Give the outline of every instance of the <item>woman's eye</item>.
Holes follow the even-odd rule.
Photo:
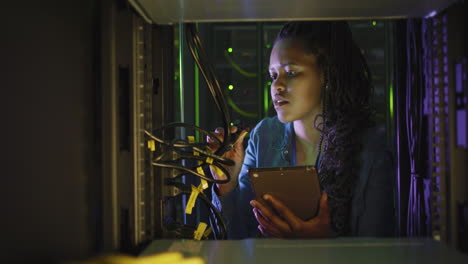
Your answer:
[[[296,75],[296,72],[294,71],[287,71],[286,73],[288,77],[292,77]]]

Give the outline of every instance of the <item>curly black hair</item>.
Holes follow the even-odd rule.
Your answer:
[[[309,21],[307,22],[290,22],[284,25],[277,37],[275,42],[285,39],[297,40],[302,42],[306,53],[316,55],[324,78],[321,91],[323,109],[322,114],[316,117],[316,121],[320,118],[321,122],[315,122],[314,126],[321,132],[320,149],[323,149],[318,167],[321,188],[328,194],[328,202],[330,210],[332,230],[338,235],[348,235],[350,231],[349,218],[351,202],[360,167],[360,153],[362,148],[361,139],[367,128],[372,126],[374,113],[371,103],[373,88],[371,84],[371,74],[367,64],[360,50],[353,40],[351,31],[346,21]]]

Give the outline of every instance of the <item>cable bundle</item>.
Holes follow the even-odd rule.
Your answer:
[[[421,152],[423,116],[423,94],[424,76],[422,71],[423,65],[420,55],[416,47],[421,46],[422,41],[421,36],[421,22],[414,20],[409,20],[407,24],[407,52],[408,56],[407,63],[407,70],[408,74],[406,88],[406,125],[409,149],[409,153],[411,173],[410,193],[408,204],[408,209],[407,234],[410,236],[420,236],[424,234],[422,219],[424,212],[424,196],[423,175],[421,175],[421,161],[420,163]]]
[[[218,81],[215,75],[214,71],[193,24],[186,24],[185,28],[186,32],[186,38],[189,49],[198,67],[204,78],[216,105],[222,116],[222,121],[225,133],[222,141],[217,138],[213,133],[202,129],[194,125],[182,123],[172,123],[164,126],[153,131],[144,131],[149,140],[148,143],[155,157],[152,161],[152,165],[164,168],[174,169],[177,173],[173,178],[167,179],[166,184],[176,187],[182,195],[191,195],[187,204],[186,213],[191,213],[191,209],[196,199],[201,199],[208,207],[211,213],[209,217],[214,234],[214,239],[226,239],[226,225],[220,213],[214,206],[209,199],[202,191],[208,187],[207,182],[221,184],[229,182],[231,178],[229,172],[225,169],[223,165],[230,166],[234,165],[234,161],[222,157],[222,154],[230,149],[233,136],[229,130],[230,118],[228,108]],[[220,147],[213,153],[209,148],[207,142],[194,142],[194,140],[175,140],[170,141],[160,137],[159,134],[165,135],[164,131],[168,129],[173,129],[178,127],[187,128],[200,132],[200,138],[211,137]],[[195,228],[176,223],[172,223],[165,226],[170,230],[180,237],[190,237],[193,233],[195,239],[200,239],[201,235],[197,237]],[[183,176],[188,174],[194,175],[200,178],[201,183],[199,187],[182,183],[179,179]],[[227,178],[223,180],[214,179],[210,172],[210,168],[221,173],[225,174]]]
[[[214,72],[213,66],[209,60],[200,38],[197,33],[194,24],[186,24],[185,28],[186,32],[186,38],[188,46],[193,58],[204,78],[216,105],[222,116],[222,120],[224,131],[224,137],[220,147],[215,153],[217,155],[221,155],[228,150],[228,145],[231,141],[231,133],[229,128],[230,118],[227,104],[219,83]]]

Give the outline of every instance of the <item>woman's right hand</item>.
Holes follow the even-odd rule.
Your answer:
[[[248,132],[244,129],[240,134],[236,141],[232,144],[232,148],[223,154],[223,157],[234,161],[236,165],[230,166],[222,166],[227,170],[231,177],[230,181],[224,184],[216,184],[218,191],[218,195],[223,195],[229,192],[235,188],[237,184],[238,176],[240,172],[242,165],[245,153],[243,145],[243,140]],[[220,170],[215,170],[210,166],[211,173],[216,180],[223,180],[227,179],[227,175],[226,175]],[[217,141],[208,136],[207,137],[207,141],[210,148],[212,152],[216,152],[220,146]],[[224,128],[216,128],[214,132],[215,135],[222,143],[224,135]],[[236,127],[231,127],[231,133],[236,133],[238,128]]]

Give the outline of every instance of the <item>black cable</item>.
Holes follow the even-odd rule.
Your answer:
[[[165,223],[164,225],[166,229],[174,234],[176,238],[182,238],[189,239],[193,238],[196,228],[192,226],[173,222],[170,223]]]
[[[186,24],[186,33],[188,46],[191,53],[204,78],[216,104],[222,115],[223,119],[224,134],[223,141],[219,149],[214,154],[220,155],[224,152],[228,150],[228,146],[231,139],[231,133],[229,127],[229,123],[230,119],[227,104],[225,100],[221,89],[218,81],[214,73],[212,66],[204,49],[201,41],[197,33],[193,24]],[[205,72],[205,66],[208,69]]]
[[[219,239],[223,240],[227,239],[227,229],[226,224],[223,218],[218,210],[211,202],[202,191],[199,195],[202,199],[210,208],[211,212],[215,217],[214,221],[217,225],[217,226],[221,227],[221,230],[213,228],[212,228],[216,233],[216,234],[220,233]],[[218,235],[216,235],[217,239]]]
[[[145,130],[144,134],[155,141],[154,148],[156,158],[152,160],[152,165],[165,168],[175,169],[181,171],[178,175],[183,175],[184,172],[194,175],[209,182],[222,184],[231,181],[231,176],[222,164],[230,166],[235,164],[233,160],[221,156],[232,147],[233,137],[229,127],[230,122],[229,109],[213,67],[209,60],[204,48],[202,42],[195,29],[195,25],[191,24],[186,24],[185,28],[188,47],[199,69],[202,74],[216,106],[220,112],[222,117],[222,123],[224,130],[223,141],[219,140],[214,133],[202,129],[194,125],[182,123],[172,123],[165,125],[150,132]],[[190,128],[210,137],[220,146],[213,154],[205,150],[208,145],[205,143],[189,143],[182,141],[173,142],[157,137],[153,133],[177,127]],[[198,196],[207,204],[210,209],[211,214],[209,216],[215,238],[225,239],[227,236],[226,225],[220,213],[202,191]],[[200,166],[204,169],[211,165],[216,166],[226,175],[227,179],[223,180],[216,180],[198,172],[196,169]],[[166,183],[176,186],[184,193],[189,195],[192,191],[191,186],[180,183],[172,179]],[[204,162],[192,168],[178,164],[191,160],[200,163],[199,160]],[[182,234],[188,231],[180,229]],[[216,223],[217,228],[213,227],[213,223]],[[206,161],[210,157],[213,161]],[[185,162],[187,165],[191,162]]]
[[[207,181],[208,182],[220,184],[224,184],[230,181],[231,177],[227,171],[224,167],[214,163],[212,164],[220,169],[226,174],[227,178],[228,179],[222,180],[217,180],[212,178],[206,177],[208,176],[203,175],[192,169],[177,165],[173,164],[165,163],[152,162],[152,165],[160,167],[174,169],[181,170],[199,177]],[[208,165],[210,164],[206,163],[202,165]]]
[[[420,42],[420,24],[415,20],[409,20],[407,24],[407,72],[410,74],[407,76],[406,99],[406,119],[407,137],[409,148],[409,154],[411,174],[410,192],[408,204],[407,220],[407,229],[408,235],[415,236],[421,235],[423,231],[421,228],[421,219],[423,207],[421,205],[421,198],[423,194],[420,183],[422,177],[419,164],[421,153],[421,144],[423,109],[423,98],[421,93],[423,82],[421,79],[423,75],[421,71],[422,62],[416,48]]]
[[[206,162],[207,158],[212,158],[214,162],[215,161],[225,165],[231,166],[235,164],[232,160],[222,157],[218,156],[214,154],[199,148],[195,146],[192,146],[192,149],[189,151],[184,150],[172,149],[173,151],[169,154],[172,154],[170,160],[164,160],[162,159],[166,156],[163,154],[167,154],[168,151],[165,152],[167,153],[163,153],[153,160],[155,161],[171,161],[176,162],[174,161],[191,160],[196,160]],[[194,154],[194,152],[198,152],[198,156]],[[201,154],[205,155],[203,156],[199,155]]]
[[[225,222],[219,211],[217,209],[206,196],[202,191],[198,195],[197,200],[199,196],[208,206],[212,211],[213,212],[218,224],[221,228],[221,235],[220,239],[226,239],[227,237],[227,230]],[[172,185],[176,187],[180,190],[182,194],[190,195],[192,193],[192,189],[191,185],[184,184],[179,182],[172,182]]]
[[[152,162],[152,165],[162,167],[180,170],[187,173],[194,175],[209,182],[222,184],[230,181],[231,177],[229,173],[221,164],[231,165],[235,164],[232,160],[221,157],[206,151],[200,148],[206,146],[206,144],[194,144],[192,143],[188,144],[184,142],[181,144],[168,142],[153,135],[145,130],[145,134],[162,145],[166,145],[166,149]],[[200,198],[209,206],[211,214],[209,214],[211,227],[213,231],[213,235],[215,239],[222,238],[220,239],[225,239],[227,235],[226,230],[226,226],[219,212],[204,194],[200,195]],[[224,180],[216,180],[199,173],[195,169],[200,166],[203,168],[210,165],[216,166],[228,177]],[[188,160],[203,161],[203,163],[193,168],[190,168],[172,163],[184,160]],[[171,160],[167,161],[161,161],[168,154],[170,150],[172,150],[169,155],[171,156]],[[213,162],[211,164],[206,162],[207,157],[213,158]],[[174,123],[166,127],[175,126],[180,126],[182,123]],[[194,151],[198,152],[199,156],[193,155]],[[187,194],[192,191],[191,190],[185,190],[186,195]],[[170,184],[174,184],[174,182],[167,182]],[[178,175],[182,176],[183,172]],[[214,222],[218,225],[213,225]]]
[[[182,155],[178,152],[177,148],[187,148],[192,149],[184,153],[190,153],[197,152],[220,162],[226,165],[231,166],[235,164],[234,161],[215,154],[205,150],[199,147],[205,147],[208,145],[205,143],[174,143],[168,142],[155,136],[148,131],[144,130],[145,134],[155,141],[168,147],[172,147],[175,152],[176,150],[177,157],[172,160],[189,157],[192,159],[197,159],[202,160],[202,158],[196,156]],[[160,155],[156,160],[162,159],[163,155]],[[163,151],[167,154],[168,151]]]
[[[209,136],[215,140],[218,144],[221,144],[221,142],[215,135],[215,134],[209,131],[203,129],[194,125],[190,124],[177,122],[172,122],[174,123],[170,123],[158,128],[154,129],[153,128],[153,133],[156,133],[157,131],[164,130],[171,128],[179,127],[190,128],[197,131],[201,132],[201,133]]]

